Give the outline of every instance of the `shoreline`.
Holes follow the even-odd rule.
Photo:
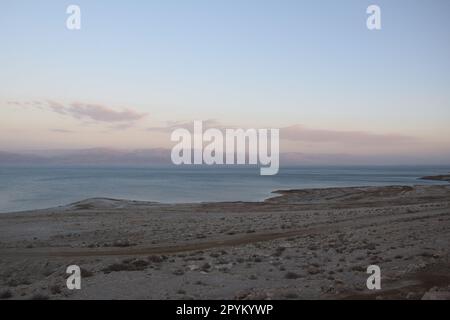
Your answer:
[[[111,199],[88,199],[61,207],[0,215],[0,290],[9,290],[13,299],[30,299],[42,296],[52,299],[310,299],[382,298],[420,299],[425,295],[444,295],[450,283],[450,184],[437,185],[324,188],[274,191],[273,197],[261,202],[222,202],[171,204]],[[65,268],[73,263],[84,269],[83,290],[70,291],[65,287]],[[366,267],[372,264],[380,265],[383,273],[382,290],[375,293],[365,289]]]
[[[203,201],[181,202],[166,202],[150,200],[140,200],[105,197],[97,197],[82,199],[71,203],[37,209],[0,212],[0,215],[17,214],[31,212],[35,213],[40,211],[57,210],[64,210],[73,206],[89,202],[94,202],[98,201],[102,202],[106,201],[112,203],[120,203],[124,204],[129,203],[139,203],[143,205],[149,204],[172,205],[218,204],[249,203],[247,204],[263,203],[272,198],[288,193],[315,190],[349,189],[362,188],[378,188],[401,187],[423,187],[432,186],[434,185],[420,184],[407,185],[397,184],[390,184],[386,185],[372,185],[350,186],[307,188],[277,189],[270,191],[268,195],[261,200],[249,201]],[[439,175],[435,176],[418,177],[417,180],[426,180],[442,182],[442,184],[434,184],[438,186],[447,184],[443,182],[450,182],[450,175]]]

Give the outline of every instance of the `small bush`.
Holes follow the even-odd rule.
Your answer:
[[[61,289],[59,285],[51,285],[49,289],[51,293],[52,294],[54,295],[59,294],[61,293]]]
[[[116,263],[109,266],[101,270],[105,273],[117,272],[122,271],[140,271],[144,270],[148,267],[149,263],[147,261],[141,260],[135,260],[135,261],[128,263]]]
[[[297,293],[293,292],[289,292],[285,294],[284,293],[284,298],[289,299],[298,299],[299,297],[299,295]]]
[[[164,260],[165,259],[161,256],[155,255],[153,255],[148,257],[148,261],[154,263],[162,263]]]
[[[174,271],[173,270],[173,274],[179,276],[184,275],[184,271],[179,269]]]
[[[297,279],[301,277],[300,275],[294,272],[287,272],[284,277],[287,279]]]
[[[81,268],[81,274],[82,278],[86,278],[91,277],[95,274],[94,273],[90,271],[83,268]]]
[[[36,293],[38,294],[34,294],[31,298],[31,300],[49,300],[49,297],[48,296],[41,293]]]
[[[10,290],[8,289],[0,291],[0,299],[8,299],[12,297],[12,294]]]

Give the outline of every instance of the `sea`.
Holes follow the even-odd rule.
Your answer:
[[[415,185],[447,184],[446,182],[419,180],[421,176],[444,174],[450,172],[450,166],[402,166],[312,167],[282,167],[276,176],[261,176],[258,167],[209,167],[205,166],[129,167],[31,167],[1,166],[0,171],[0,213],[49,208],[68,204],[89,198],[102,197],[118,199],[153,201],[168,203],[236,201],[260,201],[272,196],[274,190],[336,187],[359,186]]]

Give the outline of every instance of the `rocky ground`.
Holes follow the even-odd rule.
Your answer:
[[[443,186],[337,188],[281,191],[265,202],[243,203],[166,204],[107,199],[90,199],[59,208],[0,215],[0,299],[450,299],[450,186]],[[66,286],[66,267],[78,264],[82,269],[82,290],[69,290]],[[381,290],[370,291],[366,288],[367,266],[376,264],[381,268]]]

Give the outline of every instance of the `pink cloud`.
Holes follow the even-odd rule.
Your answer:
[[[44,106],[51,111],[63,115],[72,117],[76,119],[110,123],[130,123],[144,118],[147,114],[143,113],[139,113],[131,109],[127,108],[119,110],[114,109],[105,105],[75,102],[67,105],[62,103],[50,100],[44,102],[38,101],[18,102],[20,101],[10,101],[9,104],[15,106],[40,108]]]
[[[143,118],[145,114],[138,113],[132,110],[128,109],[121,111],[117,111],[108,107],[102,105],[94,104],[73,103],[65,109],[67,113],[77,118],[86,118],[97,121],[108,122],[116,122],[135,121]]]
[[[190,131],[193,131],[194,127],[194,122],[192,121],[188,122],[176,121],[168,121],[165,127],[151,127],[147,128],[148,131],[161,132],[165,133],[169,133],[176,129],[181,128],[182,128],[186,129]],[[234,128],[230,126],[225,126],[218,121],[213,119],[209,119],[207,120],[202,121],[203,126],[203,130],[205,130],[209,128],[216,128],[220,130],[224,130],[226,128]]]
[[[400,144],[413,142],[417,140],[415,137],[397,134],[380,134],[362,131],[343,131],[320,129],[314,129],[299,125],[294,125],[280,129],[280,138],[285,140],[309,142],[329,142],[334,143],[357,144]]]

